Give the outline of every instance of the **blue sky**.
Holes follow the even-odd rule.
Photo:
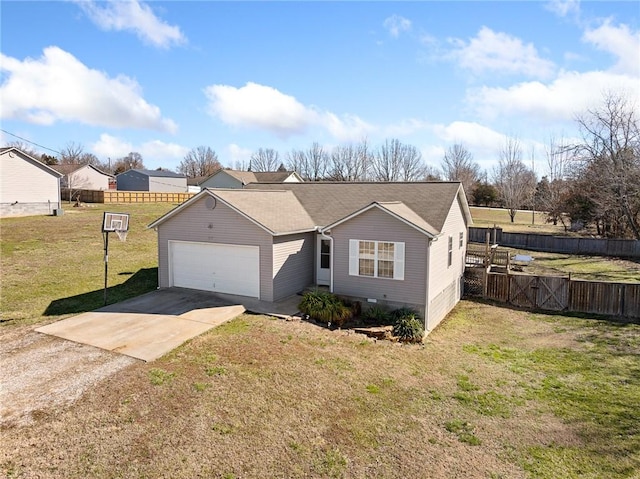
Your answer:
[[[365,138],[374,147],[393,137],[419,148],[426,163],[438,168],[444,151],[455,142],[464,144],[483,169],[492,168],[507,135],[519,138],[528,161],[533,154],[538,174],[544,174],[544,147],[551,136],[568,140],[578,137],[574,116],[599,104],[605,91],[618,91],[637,103],[640,98],[640,8],[637,2],[521,1],[361,2],[59,1],[1,1],[0,72],[1,144],[16,140],[15,135],[57,151],[74,142],[103,160],[120,158],[132,151],[141,152],[146,167],[175,169],[189,150],[201,145],[215,149],[223,166],[241,166],[257,148],[274,148],[284,160],[288,151],[309,148],[314,141],[329,149]]]

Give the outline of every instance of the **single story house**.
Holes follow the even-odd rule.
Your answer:
[[[29,155],[14,147],[0,148],[0,168],[1,172],[0,179],[0,217],[40,215],[51,214],[61,214],[60,180],[63,175]]]
[[[363,306],[376,304],[394,308],[408,305],[424,314],[426,331],[432,330],[461,299],[468,225],[473,223],[464,190],[459,182],[387,183],[293,183],[248,185],[245,189],[206,189],[150,224],[158,233],[159,269],[159,287],[164,288],[173,286],[253,297],[268,301],[275,301],[298,293],[311,284],[326,285],[334,293],[362,302]]]
[[[243,188],[247,185],[253,183],[296,183],[303,182],[303,179],[294,171],[257,172],[222,169],[200,182],[199,185],[202,189],[207,188]]]
[[[64,175],[61,179],[61,187],[76,190],[108,190],[110,181],[113,177],[113,175],[108,174],[89,164],[84,165],[74,164],[63,164],[61,165],[51,165],[53,169]]]
[[[154,170],[132,169],[116,175],[117,190],[122,191],[137,191],[182,193],[187,192],[187,176],[164,170]]]

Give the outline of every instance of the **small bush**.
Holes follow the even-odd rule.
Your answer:
[[[363,311],[361,318],[370,323],[385,324],[389,323],[391,319],[388,311],[380,306],[376,305],[368,308]]]
[[[338,297],[331,293],[320,291],[312,291],[304,294],[303,298],[298,307],[302,313],[309,315],[313,319],[331,324],[335,324],[341,327],[346,321],[352,317],[352,309],[344,304]]]
[[[390,316],[393,321],[396,321],[403,318],[407,318],[412,317],[417,319],[421,318],[420,317],[419,313],[413,309],[408,307],[402,307],[391,312]]]
[[[404,317],[396,321],[393,327],[393,332],[394,336],[398,337],[400,341],[405,342],[419,343],[423,340],[424,334],[424,329],[421,321],[412,316]]]

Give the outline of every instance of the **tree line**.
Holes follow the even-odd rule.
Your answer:
[[[467,147],[459,142],[452,145],[444,153],[438,168],[425,164],[418,149],[397,139],[386,139],[374,148],[366,138],[358,142],[335,146],[329,149],[316,142],[306,149],[293,149],[282,156],[274,149],[260,148],[253,152],[249,160],[232,165],[237,169],[257,172],[283,170],[296,172],[307,181],[370,181],[375,182],[460,181],[471,204],[482,206],[499,206],[508,209],[512,223],[520,209],[534,209],[545,212],[550,223],[563,225],[565,229],[593,226],[600,236],[640,239],[640,132],[637,106],[622,95],[610,92],[604,94],[601,106],[586,111],[575,118],[582,136],[579,141],[551,137],[545,146],[542,160],[544,173],[539,181],[533,168],[534,152],[526,159],[522,144],[517,137],[509,135],[496,153],[498,161],[492,171],[483,171]],[[90,164],[105,172],[117,174],[133,168],[144,168],[142,156],[135,151],[113,161],[101,162],[95,155],[85,152],[81,144],[70,143],[55,157],[45,154],[40,155],[23,143],[15,142],[9,146],[15,146],[47,164]],[[192,178],[206,177],[223,168],[215,151],[207,146],[198,146],[187,153],[175,171]]]

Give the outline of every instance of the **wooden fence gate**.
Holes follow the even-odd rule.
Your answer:
[[[468,268],[465,272],[465,295],[480,296],[493,300],[507,303],[526,309],[591,313],[624,318],[640,319],[640,283],[616,283],[574,280],[566,277],[544,276],[521,274],[508,274],[488,272],[483,268]]]

